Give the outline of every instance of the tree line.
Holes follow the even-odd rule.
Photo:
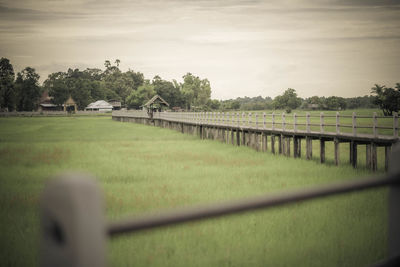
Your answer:
[[[37,109],[42,93],[46,90],[55,105],[62,105],[71,95],[80,110],[84,109],[90,103],[97,100],[114,100],[121,101],[122,106],[133,109],[137,109],[157,93],[169,103],[171,107],[180,107],[187,110],[202,110],[211,109],[211,89],[210,82],[206,79],[202,79],[190,73],[183,75],[183,83],[179,83],[175,80],[169,81],[163,79],[157,75],[152,80],[146,79],[142,73],[131,70],[123,72],[119,68],[120,60],[115,60],[114,64],[107,59],[104,64],[105,69],[89,68],[82,70],[69,68],[66,72],[57,72],[51,73],[41,86],[38,81],[40,77],[33,68],[27,67],[15,76],[13,67],[9,60],[1,57],[0,64],[0,110],[31,111]]]
[[[158,74],[151,80],[144,77],[143,73],[130,70],[123,72],[119,69],[120,59],[112,63],[107,59],[104,64],[105,69],[89,68],[82,70],[69,68],[66,72],[52,72],[41,86],[39,82],[39,77],[34,68],[26,67],[16,75],[12,65],[7,58],[0,58],[0,110],[32,111],[37,110],[42,92],[47,91],[54,104],[61,105],[71,96],[82,111],[88,104],[97,100],[114,100],[121,101],[122,106],[131,109],[137,109],[157,93],[173,107],[178,107],[185,110],[199,111],[222,110],[253,110],[282,109],[289,113],[294,109],[338,110],[364,108],[381,108],[385,115],[391,115],[400,110],[400,83],[396,84],[394,88],[383,86],[376,84],[371,90],[372,95],[359,97],[346,98],[335,96],[325,97],[313,96],[305,99],[298,97],[295,89],[289,88],[280,95],[274,98],[268,97],[239,97],[235,99],[223,100],[211,99],[211,86],[208,79],[203,79],[190,73],[184,74],[182,82],[164,80]]]

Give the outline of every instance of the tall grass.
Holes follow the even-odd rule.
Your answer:
[[[112,220],[166,209],[242,198],[316,185],[361,178],[370,174],[364,169],[353,170],[348,164],[339,167],[319,164],[315,161],[310,161],[257,152],[247,147],[236,147],[160,128],[129,123],[116,122],[106,117],[66,117],[62,118],[0,118],[0,265],[11,266],[28,266],[37,264],[38,226],[38,198],[46,180],[58,173],[68,170],[79,170],[95,174],[104,191],[107,219]],[[296,266],[362,266],[384,258],[386,254],[386,189],[380,189],[367,192],[350,194],[269,210],[249,213],[128,235],[110,240],[108,257],[111,266]]]

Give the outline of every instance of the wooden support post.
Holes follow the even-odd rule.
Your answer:
[[[274,155],[275,153],[275,135],[271,135],[271,151]]]
[[[371,163],[372,167],[371,168],[373,172],[377,171],[377,147],[376,143],[373,143],[372,141],[371,146]]]
[[[400,199],[400,187],[398,182],[397,184],[390,186],[389,193],[389,214],[388,237],[388,253],[389,258],[398,256],[400,249],[400,211],[399,207]],[[393,147],[389,162],[389,169],[388,171],[389,175],[397,175],[397,178],[400,179],[400,142],[393,146]]]
[[[262,151],[265,152],[267,151],[267,135],[264,133],[262,133]]]
[[[299,138],[295,136],[293,136],[293,152],[294,158],[297,158],[298,156],[298,142]]]
[[[239,128],[236,132],[236,145],[239,146],[240,146],[240,133]]]
[[[372,162],[371,155],[372,157],[371,150],[371,146],[370,144],[366,144],[366,168],[368,169],[372,169]]]
[[[320,163],[324,163],[325,161],[325,141],[324,139],[320,139]]]
[[[258,151],[260,151],[260,141],[259,143],[260,138],[258,137],[260,137],[258,133],[255,133],[255,147],[256,145],[255,149]]]
[[[354,168],[358,167],[357,166],[357,143],[355,141],[351,141],[350,144],[350,163],[353,167]]]
[[[73,266],[77,267],[92,266],[106,266],[106,256],[107,252],[106,245],[107,240],[105,219],[103,213],[103,203],[102,194],[95,182],[95,179],[81,174],[65,174],[55,179],[51,179],[45,187],[40,202],[40,215],[41,239],[40,262],[40,266]]]
[[[385,170],[388,171],[389,167],[389,161],[391,153],[391,148],[393,147],[389,146],[385,146]]]
[[[290,140],[291,140],[289,136],[287,136],[286,139],[286,156],[289,157],[290,157]]]
[[[307,160],[311,160],[312,158],[312,138],[307,136],[306,139],[306,158]]]
[[[300,138],[298,138],[298,158],[301,158],[301,148],[302,150],[301,143],[302,139]]]
[[[246,146],[247,145],[246,142],[246,138],[245,131],[242,131],[242,137],[241,142],[242,146]]]
[[[278,153],[281,154],[282,154],[282,145],[283,141],[282,143],[283,136],[281,135],[280,135],[278,137]]]
[[[234,139],[235,134],[234,136],[235,132],[232,128],[231,130],[231,144],[234,145],[234,141],[235,137]]]

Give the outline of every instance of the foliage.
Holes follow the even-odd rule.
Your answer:
[[[16,94],[14,84],[15,75],[13,67],[8,58],[1,58],[0,61],[0,110],[5,109],[9,111],[11,111],[15,109]]]
[[[301,105],[301,99],[297,97],[297,94],[295,90],[291,88],[288,88],[282,95],[275,97],[273,104],[274,108],[277,109],[285,109],[287,113],[290,113],[292,109],[295,109]]]
[[[158,75],[153,78],[152,83],[157,94],[162,97],[165,101],[169,103],[170,107],[179,107],[184,106],[183,98],[182,94],[180,90],[180,85],[177,83],[164,80],[159,76]]]
[[[39,85],[39,80],[40,76],[36,73],[34,68],[27,67],[17,74],[17,78],[15,84],[16,89],[16,93],[17,111],[32,111],[36,109],[41,95],[41,88]]]
[[[193,105],[199,110],[206,108],[207,103],[211,96],[211,89],[210,82],[206,79],[202,79],[189,73],[183,76],[183,84],[180,85],[182,94],[184,100],[185,106],[189,111]]]
[[[126,72],[121,72],[119,68],[120,60],[117,59],[114,66],[109,60],[105,60],[105,70],[93,68],[89,68],[83,71],[76,69],[70,69],[66,72],[59,72],[50,74],[44,83],[44,88],[49,91],[49,95],[53,97],[53,102],[58,105],[61,105],[71,96],[77,104],[79,109],[83,109],[90,103],[94,101],[106,99],[107,100],[120,100],[124,106],[127,97],[144,83],[144,74],[130,70]]]
[[[144,84],[139,87],[137,91],[132,91],[131,93],[128,97],[126,102],[128,107],[131,108],[138,109],[149,100],[156,94],[156,92],[153,85],[147,80],[146,80]]]
[[[372,88],[371,89],[371,93],[375,95],[374,98],[374,103],[380,107],[383,112],[385,116],[391,115],[389,116],[393,115],[393,112],[398,112],[400,109],[400,83],[396,83],[396,84],[395,88],[387,88],[385,85],[381,86],[377,84]]]

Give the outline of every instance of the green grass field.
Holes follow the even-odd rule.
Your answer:
[[[110,117],[75,117],[39,118],[0,118],[0,266],[29,266],[37,264],[38,232],[38,198],[45,182],[52,176],[63,171],[74,170],[89,172],[96,176],[104,191],[106,203],[106,213],[109,220],[172,208],[237,199],[317,185],[362,178],[371,174],[364,169],[353,169],[347,163],[340,166],[322,165],[315,162],[258,152],[246,147],[236,147],[175,132],[171,130],[137,124],[112,121]],[[248,213],[123,236],[110,240],[108,258],[111,266],[343,266],[365,266],[386,257],[387,219],[386,188],[360,193],[356,193],[262,211]]]

